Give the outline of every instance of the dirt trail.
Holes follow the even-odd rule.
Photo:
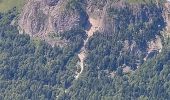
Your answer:
[[[80,72],[77,72],[77,76],[76,74],[75,79],[78,79],[82,73],[84,69],[84,61],[86,57],[86,53],[85,46],[89,39],[91,37],[95,34],[93,33],[100,29],[101,23],[101,21],[97,19],[91,18],[89,18],[89,21],[91,25],[89,26],[91,26],[89,30],[86,30],[87,36],[87,38],[88,39],[84,40],[84,44],[81,49],[79,54],[78,55],[80,61],[79,64],[81,69]]]

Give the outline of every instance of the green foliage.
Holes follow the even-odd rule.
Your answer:
[[[134,64],[134,60],[139,59],[133,52],[129,52],[120,54],[123,46],[122,41],[127,40],[134,40],[140,48],[142,44],[154,38],[155,35],[160,35],[159,33],[165,25],[162,22],[161,10],[154,5],[150,5],[147,9],[152,16],[152,23],[149,22],[148,16],[145,16],[145,10],[138,13],[143,18],[134,18],[134,16],[129,8],[114,10],[111,7],[111,13],[118,15],[116,20],[116,24],[118,27],[115,32],[100,34],[102,33],[97,33],[91,38],[89,40],[86,47],[88,55],[85,61],[85,67],[81,78],[76,81],[74,77],[78,60],[77,54],[83,44],[83,40],[87,37],[84,31],[80,29],[73,29],[62,34],[56,35],[52,33],[52,37],[59,37],[68,41],[68,45],[62,48],[57,46],[53,47],[43,41],[32,39],[27,34],[17,34],[19,33],[16,26],[11,26],[10,23],[17,15],[17,13],[14,9],[5,14],[0,13],[0,100],[25,100],[29,99],[34,100],[54,100],[58,99],[65,100],[101,100],[99,99],[108,100],[149,100],[169,100],[170,96],[170,41],[168,38],[166,41],[162,52],[141,65],[139,69],[135,70],[130,74],[124,74],[120,66],[125,63],[135,69]],[[115,70],[116,74],[114,77],[107,75]],[[162,25],[161,27],[157,27],[158,23]],[[141,29],[143,33],[139,33]],[[110,14],[111,18],[112,14]]]
[[[119,100],[165,100],[170,98],[169,89],[170,91],[169,83],[170,79],[169,77],[170,69],[169,71],[170,65],[170,50],[170,46],[169,41],[165,46],[164,51],[158,55],[154,58],[149,60],[146,62],[138,69],[132,74],[129,76],[125,75],[121,76],[116,76],[112,79],[105,75],[104,72],[100,72],[99,70],[91,69],[89,69],[88,73],[87,71],[84,77],[75,84],[73,84],[72,90],[70,94],[71,99],[75,99],[78,100],[83,98],[84,99],[96,100],[97,99],[106,99],[111,100],[108,98]]]
[[[48,99],[52,100],[56,98],[56,96],[64,92],[64,90],[68,88],[73,82],[76,69],[76,63],[73,61],[77,61],[77,57],[75,54],[75,52],[79,51],[80,47],[83,43],[82,39],[84,35],[83,31],[73,30],[64,34],[63,38],[71,42],[65,47],[61,48],[56,46],[52,47],[48,44],[42,41],[34,39],[30,39],[29,35],[23,34],[18,34],[17,27],[9,25],[16,15],[15,11],[11,11],[6,14],[1,14],[0,25],[0,30],[1,28],[0,35],[0,87],[1,85],[0,94],[0,100],[7,99],[15,99],[19,100],[28,99]]]
[[[92,68],[97,68],[97,67],[102,70],[108,70],[108,69],[115,72],[118,67],[122,67],[124,64],[131,67],[132,70],[136,69],[137,65],[137,63],[142,62],[143,62],[143,58],[145,55],[148,41],[154,40],[156,35],[161,36],[160,33],[163,29],[165,27],[164,18],[163,19],[161,8],[158,7],[154,4],[150,4],[150,5],[146,6],[148,5],[141,6],[140,11],[138,11],[138,15],[134,14],[132,9],[131,8],[127,6],[123,8],[114,8],[114,7],[109,9],[108,12],[110,15],[110,19],[114,19],[113,20],[115,27],[116,28],[112,31],[109,30],[107,33],[95,33],[95,35],[90,39],[89,40],[86,46],[89,51],[89,56],[88,56],[86,61],[89,66],[90,70]],[[125,51],[121,48],[124,48],[125,43],[124,40],[129,41],[129,46],[133,44],[138,49],[132,50],[129,49]]]
[[[19,11],[23,5],[25,1],[26,0],[0,0],[0,12],[7,12],[14,7],[16,7]]]

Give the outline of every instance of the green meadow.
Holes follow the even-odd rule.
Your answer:
[[[18,10],[20,10],[22,6],[23,5],[25,0],[0,0],[0,12],[5,12],[13,8],[13,7],[17,7]]]

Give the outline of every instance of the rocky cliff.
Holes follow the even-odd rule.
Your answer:
[[[123,0],[28,0],[24,7],[22,12],[20,15],[18,23],[19,23],[19,28],[21,33],[25,33],[29,34],[34,37],[39,37],[52,45],[56,44],[59,45],[63,45],[63,43],[67,43],[69,41],[58,38],[53,40],[50,36],[52,34],[58,35],[59,34],[64,34],[64,32],[74,29],[84,29],[87,33],[88,39],[84,41],[84,46],[86,45],[85,43],[88,42],[89,38],[93,37],[94,33],[97,31],[103,34],[114,34],[119,40],[123,45],[121,51],[127,54],[133,54],[137,56],[136,60],[137,59],[142,57],[142,59],[146,60],[151,52],[155,52],[161,51],[162,47],[160,30],[161,32],[165,26],[164,8],[163,4],[158,2],[149,2],[144,1],[139,3],[135,3],[129,2],[130,0],[125,1]],[[137,64],[136,67],[137,67],[141,64]],[[83,57],[79,59],[84,59]]]
[[[24,7],[19,20],[19,26],[21,31],[31,35],[32,36],[37,36],[43,38],[41,39],[50,40],[46,37],[48,37],[48,34],[53,33],[55,34],[70,30],[74,28],[80,28],[84,27],[84,26],[87,21],[88,17],[85,12],[84,13],[81,7],[71,8],[72,4],[72,2],[68,0],[65,0],[63,3],[63,0],[28,0]]]
[[[74,28],[83,28],[83,29],[87,28],[89,21],[88,22],[89,17],[95,19],[97,19],[100,24],[100,30],[102,30],[112,32],[117,30],[121,24],[123,25],[125,21],[126,20],[126,25],[128,24],[135,23],[140,20],[149,20],[148,23],[151,23],[152,19],[152,16],[157,13],[152,12],[152,7],[148,7],[147,4],[130,4],[122,0],[63,0],[28,0],[24,7],[19,19],[19,23],[20,29],[21,30],[26,33],[35,36],[44,36],[50,33],[55,33],[55,34],[70,30]],[[116,11],[118,12],[123,9],[128,10],[130,10],[126,13],[119,15]],[[124,19],[120,16],[128,16],[131,18],[126,19]],[[161,11],[157,14],[161,15]],[[153,10],[157,10],[158,9],[153,9]],[[120,19],[118,19],[118,16],[119,16]]]

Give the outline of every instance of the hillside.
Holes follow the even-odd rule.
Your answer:
[[[11,7],[11,10],[6,9],[6,12],[0,14],[0,96],[0,100],[73,100],[170,100],[170,74],[170,59],[169,20],[169,16],[170,2],[163,0],[27,0],[23,6],[14,5],[10,6],[13,2],[9,0],[7,6]],[[23,10],[18,10],[19,6]],[[2,0],[2,6],[5,1]]]

